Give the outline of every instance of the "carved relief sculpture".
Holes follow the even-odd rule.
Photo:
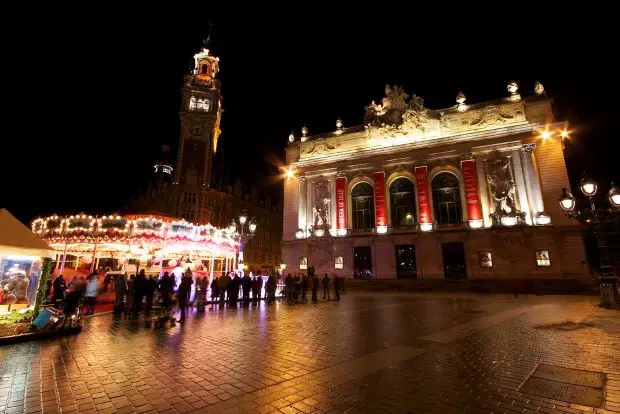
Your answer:
[[[523,223],[525,214],[518,210],[515,201],[515,186],[510,165],[510,158],[503,156],[496,150],[486,162],[487,166],[487,180],[494,207],[491,217],[493,225],[514,225]]]
[[[330,212],[330,199],[329,182],[324,179],[320,179],[314,183],[313,190],[313,205],[312,203],[313,221],[312,230],[314,234],[323,234],[322,232],[328,231],[331,227],[329,222]]]

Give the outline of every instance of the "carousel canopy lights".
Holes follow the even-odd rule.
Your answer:
[[[233,255],[239,250],[239,243],[232,234],[209,225],[197,225],[165,216],[147,215],[130,215],[122,216],[115,214],[96,218],[83,214],[65,217],[52,216],[35,220],[32,225],[32,231],[44,240],[60,254],[66,253],[79,256],[92,255],[95,251],[97,257],[107,257],[118,258],[127,256],[142,258],[157,256],[162,257],[178,257],[186,254],[198,259]]]

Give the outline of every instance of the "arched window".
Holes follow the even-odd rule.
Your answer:
[[[201,68],[201,74],[203,75],[207,75],[208,73],[208,68],[206,64],[203,64]]]
[[[190,100],[189,109],[191,110],[195,110],[197,106],[197,102],[195,96],[191,96]]]
[[[353,229],[370,229],[374,227],[374,202],[373,189],[371,185],[365,182],[357,183],[353,188],[351,197],[352,201],[353,223]]]
[[[415,225],[415,203],[413,182],[409,179],[404,177],[401,177],[394,180],[389,187],[390,197],[391,219],[392,227],[407,226],[411,226]]]
[[[436,175],[431,182],[435,218],[436,224],[453,224],[462,222],[462,212],[460,188],[458,179],[453,173],[443,172]]]

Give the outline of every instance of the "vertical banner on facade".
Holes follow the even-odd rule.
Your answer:
[[[336,180],[336,218],[337,230],[346,229],[346,177],[337,177]]]
[[[415,167],[415,176],[419,210],[419,221],[421,224],[430,223],[432,222],[431,216],[429,195],[428,186],[428,181],[427,166],[421,166],[419,167]]]
[[[375,200],[375,224],[377,228],[387,228],[386,212],[385,191],[385,172],[376,172],[373,176],[374,180]]]
[[[467,205],[468,219],[470,221],[478,221],[482,219],[481,209],[480,207],[477,186],[475,160],[466,160],[461,162],[461,166],[463,174],[465,192]]]

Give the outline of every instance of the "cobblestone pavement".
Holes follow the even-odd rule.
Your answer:
[[[457,294],[347,293],[340,302],[288,306],[284,304],[233,309],[209,307],[204,314],[193,314],[186,325],[157,330],[146,327],[144,321],[115,320],[110,314],[86,320],[82,334],[72,337],[0,347],[0,412],[13,413],[110,413],[157,412],[172,413],[203,412],[302,413],[321,412],[407,412],[542,413],[620,412],[620,312],[598,309],[595,297],[521,297]],[[599,409],[524,393],[519,389],[540,363],[607,373],[603,404]]]

